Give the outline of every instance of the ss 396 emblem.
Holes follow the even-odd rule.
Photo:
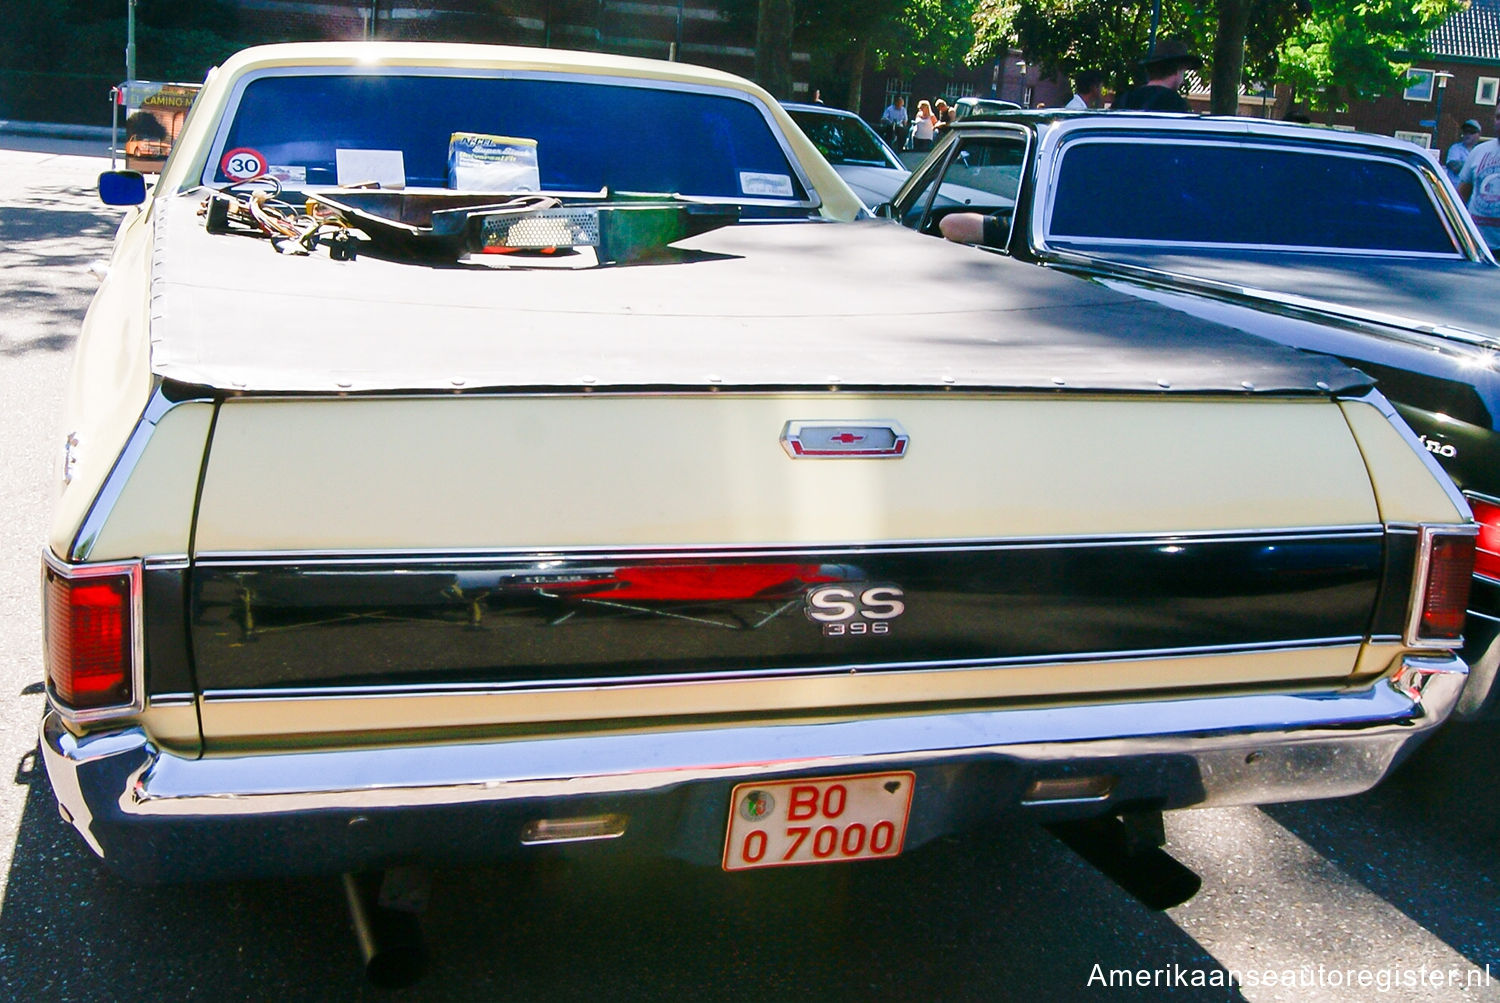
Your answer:
[[[892,621],[905,611],[904,592],[899,586],[889,583],[841,583],[817,586],[807,592],[804,612],[809,619],[822,625],[824,636],[889,635]]]

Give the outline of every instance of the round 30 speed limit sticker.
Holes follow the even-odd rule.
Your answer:
[[[220,167],[224,175],[232,181],[246,181],[264,174],[268,165],[264,157],[259,151],[250,148],[242,147],[227,151],[221,160]]]

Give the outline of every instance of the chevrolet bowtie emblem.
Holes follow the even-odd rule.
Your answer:
[[[898,423],[891,421],[853,421],[845,422],[802,420],[793,420],[786,423],[781,434],[781,445],[792,459],[853,458],[897,459],[905,455],[910,438]]]

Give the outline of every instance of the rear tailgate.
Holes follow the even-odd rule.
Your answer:
[[[1380,513],[1359,449],[1340,408],[1328,399],[1067,395],[839,394],[549,395],[421,398],[233,399],[222,405],[214,429],[195,532],[190,619],[205,738],[211,748],[285,739],[345,741],[430,729],[491,730],[691,715],[836,714],[879,707],[1338,679],[1353,671],[1378,598],[1384,557]],[[901,458],[793,460],[779,440],[789,420],[900,427],[911,439]]]

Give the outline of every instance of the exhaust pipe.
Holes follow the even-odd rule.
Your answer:
[[[391,989],[406,987],[416,982],[425,971],[426,959],[418,914],[425,905],[425,876],[411,868],[397,868],[392,870],[342,874],[342,879],[353,928],[367,978],[377,987]]]
[[[1201,877],[1161,849],[1165,839],[1161,811],[1130,811],[1123,815],[1049,824],[1048,829],[1070,848],[1150,909],[1161,911],[1182,904],[1195,895],[1201,886]]]

